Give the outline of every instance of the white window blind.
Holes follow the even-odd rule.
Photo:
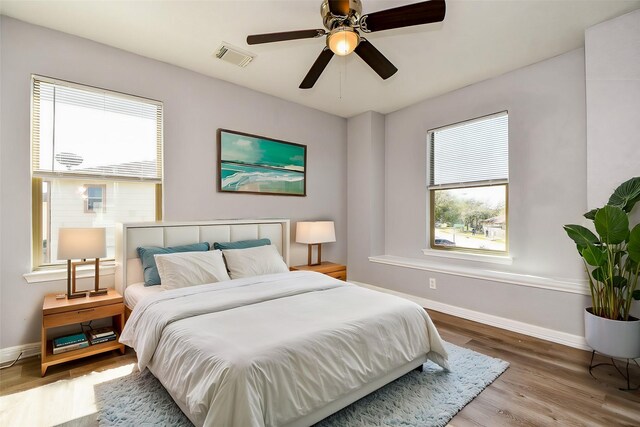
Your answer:
[[[445,188],[455,185],[482,185],[502,183],[506,183],[508,179],[508,112],[501,112],[493,115],[433,130],[429,132],[430,149],[429,158],[430,169],[429,188]]]
[[[71,83],[33,76],[32,133],[32,171],[34,177],[88,177],[115,180],[131,180],[161,183],[162,173],[162,106],[160,102],[93,88],[79,87]]]

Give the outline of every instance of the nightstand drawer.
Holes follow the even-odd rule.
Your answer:
[[[47,315],[43,316],[43,327],[48,328],[83,322],[122,314],[124,309],[124,304],[120,303],[105,306],[85,308],[67,312]]]
[[[340,280],[346,281],[346,270],[339,270],[337,271],[325,273],[327,275]]]
[[[347,269],[345,265],[328,262],[325,261],[320,264],[312,265],[302,265],[291,267],[290,270],[295,271],[312,271],[325,274],[331,277],[341,280],[346,281],[347,275]]]

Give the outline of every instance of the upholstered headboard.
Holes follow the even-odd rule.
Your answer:
[[[155,246],[164,247],[188,244],[199,242],[208,242],[212,245],[216,242],[228,242],[253,239],[268,238],[278,249],[286,264],[289,265],[290,223],[288,219],[258,219],[254,220],[220,220],[189,222],[159,222],[118,224],[116,228],[116,262],[115,285],[117,291],[124,296],[125,287],[131,284],[144,281],[142,265],[137,253],[137,248],[141,246]]]

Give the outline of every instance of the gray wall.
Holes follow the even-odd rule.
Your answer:
[[[590,28],[585,33],[587,125],[587,163],[588,205],[589,209],[599,207],[606,203],[609,197],[618,185],[632,177],[640,176],[640,9]],[[632,217],[632,224],[640,224],[640,206],[636,205]],[[634,302],[632,311],[637,317],[640,313],[640,302]]]
[[[27,284],[22,275],[30,271],[30,139],[29,132],[30,74],[35,73],[164,101],[165,163],[164,199],[166,220],[190,220],[226,218],[285,217],[295,222],[302,219],[330,219],[336,221],[337,243],[324,245],[326,260],[347,262],[346,120],[270,96],[80,38],[28,24],[1,16],[1,61],[0,172],[1,208],[0,349],[39,341],[42,298],[43,294],[65,290],[64,281]],[[216,192],[216,129],[220,127],[267,136],[308,145],[307,198],[294,197],[221,194]],[[292,265],[306,263],[306,246],[292,243]]]
[[[364,276],[368,267],[368,256],[373,255],[381,255],[385,253],[384,234],[384,196],[385,174],[384,170],[385,158],[385,144],[384,137],[385,115],[370,111],[348,119],[348,242],[348,275],[350,279]]]
[[[606,203],[613,190],[621,183],[634,176],[640,176],[640,9],[630,13],[592,27],[585,32],[587,113],[588,174],[588,208],[596,208]]]
[[[510,155],[509,214],[510,222],[510,252],[514,259],[512,265],[506,266],[458,260],[437,259],[442,267],[459,265],[575,281],[583,280],[583,271],[573,245],[562,229],[562,224],[579,221],[586,208],[586,128],[584,51],[577,50],[414,105],[386,116],[385,189],[385,254],[421,260],[429,259],[421,253],[427,244],[426,135],[429,129],[505,110],[509,111]],[[585,296],[496,282],[369,263],[352,269],[350,248],[350,278],[427,298],[439,302],[582,336],[582,310],[589,302]],[[367,209],[349,203],[349,218],[359,218],[359,214],[351,209]],[[427,277],[436,277],[438,284],[437,290],[429,290]],[[356,167],[350,155],[348,168]],[[349,129],[356,125],[350,118]]]

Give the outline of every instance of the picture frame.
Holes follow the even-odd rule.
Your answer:
[[[217,181],[217,191],[241,194],[256,194],[294,196],[302,197],[306,196],[306,182],[307,146],[257,135],[225,129],[217,129],[218,168]]]

